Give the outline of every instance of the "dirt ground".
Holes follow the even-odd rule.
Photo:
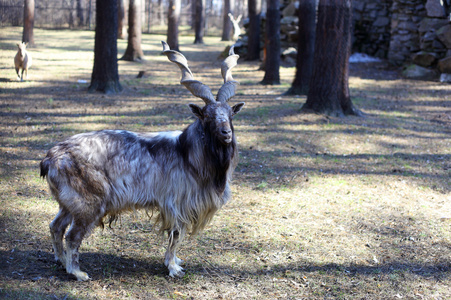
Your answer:
[[[282,96],[293,80],[294,68],[281,68],[281,86],[263,86],[258,84],[264,75],[256,62],[239,61],[232,74],[240,84],[237,94],[230,103],[247,102],[242,112],[235,117],[234,124],[240,150],[240,161],[234,176],[232,201],[218,213],[203,233],[187,240],[178,252],[185,261],[186,275],[179,279],[170,278],[164,263],[165,242],[158,239],[152,227],[153,223],[144,212],[124,214],[112,228],[97,229],[85,240],[80,249],[81,268],[93,278],[87,282],[78,282],[54,261],[48,226],[58,210],[46,184],[39,176],[38,163],[55,143],[76,133],[102,129],[124,129],[134,131],[160,131],[182,129],[193,121],[187,103],[202,103],[179,84],[180,70],[160,54],[162,35],[143,35],[144,64],[119,61],[120,81],[125,90],[118,95],[87,94],[93,62],[93,32],[35,29],[36,47],[29,49],[34,61],[28,81],[18,82],[13,67],[16,45],[21,37],[21,27],[0,28],[0,298],[5,299],[451,299],[451,85],[437,82],[404,80],[399,76],[400,70],[385,63],[351,63],[350,91],[354,103],[367,117],[334,118],[299,113],[305,97]],[[220,54],[228,44],[207,36],[205,45],[193,45],[194,36],[182,36],[179,42],[195,77],[216,91],[221,85]],[[126,41],[118,41],[119,54],[125,53]],[[140,71],[145,71],[143,78],[136,78]]]

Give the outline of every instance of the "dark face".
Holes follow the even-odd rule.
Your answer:
[[[234,105],[236,106],[231,107],[226,103],[217,102],[215,103],[207,104],[205,107],[201,108],[198,106],[190,103],[190,107],[195,116],[200,119],[205,129],[209,129],[212,135],[214,135],[218,141],[225,145],[230,144],[233,140],[233,132],[232,117],[240,111],[244,104],[245,103],[241,103]]]

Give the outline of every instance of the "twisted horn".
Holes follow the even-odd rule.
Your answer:
[[[169,45],[166,42],[162,41],[163,48],[163,52],[168,58],[172,62],[178,65],[182,73],[182,77],[180,83],[186,87],[193,95],[202,99],[203,99],[206,104],[216,102],[210,88],[199,81],[195,80],[193,75],[190,69],[189,69],[187,60],[184,55],[179,52],[170,49]]]
[[[234,54],[234,46],[232,46],[229,51],[229,55],[224,61],[221,66],[221,72],[224,82],[223,86],[219,90],[217,96],[217,102],[226,102],[230,100],[235,94],[236,87],[239,83],[233,79],[231,69],[236,66],[240,55]]]

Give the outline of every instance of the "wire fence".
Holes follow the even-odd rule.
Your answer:
[[[55,5],[55,1],[45,0],[35,4],[34,19],[34,27],[39,28],[72,28],[94,30],[95,26],[95,0],[87,0],[84,8],[75,8],[75,1],[71,0],[59,2],[61,5]],[[23,22],[24,8],[23,1],[11,0],[0,0],[0,27],[11,26],[23,26]],[[161,29],[167,22],[167,11],[161,11],[157,4],[150,2],[144,3],[142,17],[142,32],[151,33]],[[207,9],[206,18],[206,29],[222,28],[222,14]],[[180,26],[191,25],[192,19],[191,9],[188,6],[182,9],[180,17]]]

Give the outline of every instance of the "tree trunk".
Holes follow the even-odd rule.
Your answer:
[[[69,5],[69,28],[73,29],[75,26],[75,13],[76,15],[75,6],[75,0],[70,0]]]
[[[280,23],[279,0],[268,0],[267,16],[266,20],[265,33],[265,46],[266,50],[265,73],[264,79],[262,80],[261,84],[272,85],[276,85],[280,84],[280,75],[279,71],[280,65]]]
[[[117,0],[118,2],[118,39],[124,39],[127,37],[126,28],[126,13],[125,0]]]
[[[161,26],[164,26],[165,25],[164,20],[164,9],[163,5],[162,0],[158,0],[158,16],[160,23]]]
[[[181,6],[181,0],[169,0],[168,21],[167,42],[171,49],[177,51],[181,51],[179,50],[178,31],[179,21]]]
[[[354,108],[350,98],[348,81],[349,75],[349,59],[351,43],[351,0],[320,0],[318,10],[318,20],[316,32],[315,45],[314,65],[306,103],[303,105],[302,110],[325,114],[330,116],[363,115],[360,111]]]
[[[117,0],[96,0],[96,21],[95,38],[94,63],[90,86],[88,90],[91,92],[97,91],[101,91],[107,94],[111,94],[119,92],[123,89],[122,88],[119,82],[117,55]]]
[[[82,27],[84,24],[84,15],[83,8],[84,0],[77,0],[77,5],[76,9],[77,13],[77,25],[78,27]]]
[[[261,4],[261,0],[249,0],[248,3],[249,25],[248,26],[248,51],[246,59],[249,60],[260,60],[260,26]]]
[[[145,32],[150,33],[151,26],[152,12],[153,11],[152,6],[152,0],[147,0],[147,31]]]
[[[22,42],[27,43],[28,43],[28,47],[33,46],[34,44],[34,36],[33,32],[34,26],[34,21],[35,1],[33,0],[25,0],[24,3],[24,20],[23,31]]]
[[[92,0],[88,0],[88,12],[87,23],[89,30],[91,30],[92,13]]]
[[[299,26],[298,33],[298,47],[295,78],[290,89],[284,94],[289,95],[308,95],[309,84],[312,72],[313,66],[315,35],[316,23],[315,25],[316,13],[316,1],[306,0],[299,0],[298,17],[299,20],[298,25]]]
[[[129,26],[128,31],[128,43],[126,51],[121,60],[132,61],[139,61],[143,60],[144,56],[141,46],[142,25],[141,16],[141,0],[129,0],[129,9],[128,22]]]
[[[223,14],[223,24],[222,41],[230,41],[232,38],[232,34],[233,26],[232,22],[231,22],[228,14],[231,13],[233,16],[234,0],[226,0],[224,1]]]
[[[195,10],[194,26],[195,32],[195,37],[194,44],[204,44],[203,40],[205,25],[205,0],[194,0]]]

